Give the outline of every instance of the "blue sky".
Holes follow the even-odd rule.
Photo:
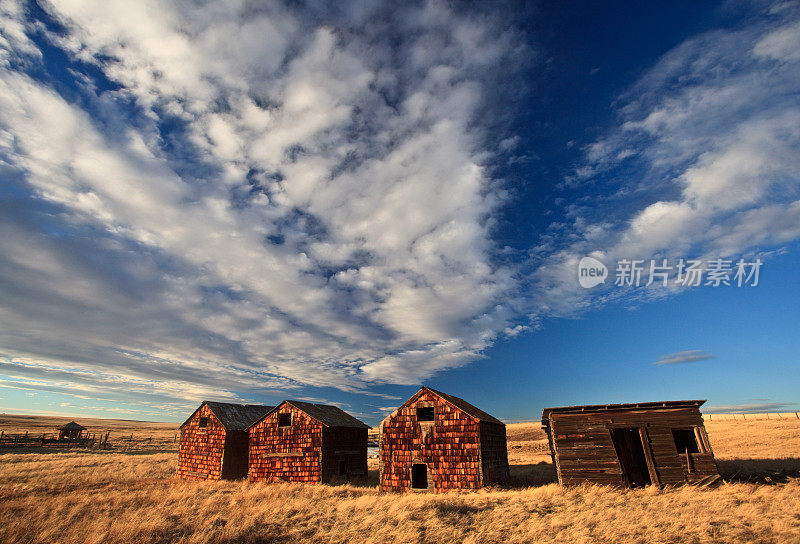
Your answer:
[[[499,9],[457,2],[381,3],[261,3],[227,0],[219,2],[3,2],[0,19],[0,411],[179,421],[203,399],[270,404],[288,397],[334,403],[373,425],[424,383],[460,396],[507,421],[536,420],[545,406],[707,397],[707,411],[798,410],[800,297],[800,9],[795,2],[507,3]],[[705,273],[714,259],[760,263],[758,285],[683,286],[674,264],[696,259]],[[617,263],[627,259],[670,264],[666,285],[615,286]],[[608,267],[607,281],[589,289],[578,284],[578,262],[588,255]]]

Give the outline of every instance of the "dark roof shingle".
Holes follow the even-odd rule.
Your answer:
[[[287,403],[304,412],[324,425],[331,427],[348,427],[369,429],[370,427],[361,421],[342,410],[336,406],[331,405],[317,404],[294,400],[285,400],[277,406],[270,413],[280,407],[282,404]],[[252,426],[268,414],[263,415],[249,425]]]
[[[274,408],[274,406],[237,404],[211,401],[203,401],[200,407],[180,426],[183,427],[188,422],[203,405],[207,405],[214,415],[227,430],[234,430],[236,431],[248,429],[251,424],[258,420]]]

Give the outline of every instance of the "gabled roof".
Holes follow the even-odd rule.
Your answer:
[[[452,404],[470,416],[480,421],[504,425],[503,422],[462,399],[433,389],[428,387],[423,386],[421,390],[428,390]]]
[[[73,421],[70,422],[58,428],[58,430],[86,430],[86,427],[83,426]]]
[[[324,425],[330,427],[348,427],[369,429],[370,427],[361,421],[342,410],[336,406],[331,405],[317,404],[294,400],[283,400],[279,405],[260,417],[249,425],[251,427],[287,403],[304,412]]]
[[[258,420],[274,408],[273,406],[257,405],[248,405],[209,401],[203,401],[199,407],[193,413],[180,427],[184,427],[204,405],[208,406],[211,411],[214,415],[227,430],[245,430],[254,422]]]
[[[667,401],[618,404],[590,405],[568,406],[563,407],[545,408],[542,414],[542,423],[547,424],[551,413],[569,413],[592,412],[600,412],[618,410],[633,410],[640,409],[651,410],[695,407],[699,407],[707,401],[705,400],[683,400],[679,401]]]

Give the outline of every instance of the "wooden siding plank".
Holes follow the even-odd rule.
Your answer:
[[[547,420],[543,422],[560,483],[567,485],[583,482],[622,484],[622,473],[608,430],[614,427],[639,428],[651,481],[657,485],[674,485],[686,483],[688,475],[687,461],[678,457],[672,432],[673,428],[695,428],[701,448],[710,450],[700,454],[692,454],[689,458],[692,468],[691,479],[703,478],[717,472],[716,463],[711,452],[701,414],[698,407],[662,408],[649,408],[572,412],[548,412]]]

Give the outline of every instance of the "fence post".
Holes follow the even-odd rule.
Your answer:
[[[133,433],[131,433],[129,441],[132,442],[133,438]]]
[[[43,431],[41,439],[41,447],[44,447],[45,443],[45,434]]]
[[[4,432],[3,430],[0,430],[0,444],[2,444],[2,443]]]

